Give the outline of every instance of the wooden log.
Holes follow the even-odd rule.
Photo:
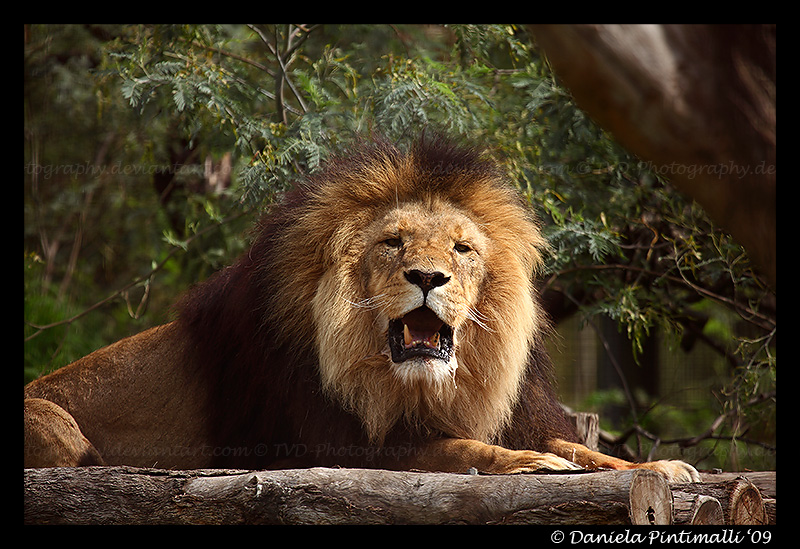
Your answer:
[[[595,451],[599,451],[599,415],[595,413],[573,412],[568,410],[567,417],[574,427],[579,442],[587,447],[591,450]]]
[[[631,483],[630,494],[630,511],[632,524],[643,525],[665,525],[672,524],[673,513],[672,506],[672,496],[667,481],[659,474],[654,475],[643,475]]]
[[[767,524],[778,524],[778,475],[777,471],[751,471],[744,473],[701,473],[700,478],[705,482],[713,482],[721,480],[732,480],[739,477],[744,477],[755,485],[761,493],[761,496],[764,500],[764,508],[767,513]]]
[[[776,507],[776,499],[772,498],[765,498],[764,501],[765,510],[767,515],[767,523],[770,525],[776,525],[776,516],[777,512]]]
[[[776,483],[777,485],[776,471],[754,471],[752,472],[732,472],[710,473],[701,473],[701,481],[713,483],[724,481],[735,480],[739,478],[745,478],[754,484],[760,491],[763,498],[776,498]]]
[[[641,470],[569,474],[491,476],[326,468],[258,472],[221,470],[169,471],[123,467],[88,467],[80,468],[28,469],[24,471],[24,521],[28,524],[524,524],[667,524],[671,522],[671,493],[665,480],[653,471]]]
[[[733,480],[739,477],[744,477],[754,484],[759,490],[763,499],[765,509],[767,516],[767,523],[771,525],[776,525],[776,471],[758,471],[756,472],[732,473],[701,473],[701,479],[705,482],[717,482],[723,480]]]
[[[722,508],[725,525],[763,525],[768,524],[769,518],[759,489],[747,477],[740,476],[733,479],[714,481],[701,480],[701,482],[688,484],[674,484],[670,486],[675,501],[683,501],[694,495],[703,495],[712,497],[718,500]],[[678,506],[683,507],[683,503]]]
[[[725,525],[724,514],[720,503],[716,498],[709,496],[697,494],[692,494],[684,492],[673,492],[673,501],[674,523],[681,525]]]

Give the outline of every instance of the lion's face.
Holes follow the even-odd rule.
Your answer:
[[[386,143],[355,154],[307,186],[304,208],[282,240],[279,269],[290,283],[280,295],[280,316],[276,320],[300,345],[313,338],[323,389],[361,419],[371,439],[379,440],[402,418],[454,436],[490,441],[510,417],[531,351],[543,324],[532,286],[532,276],[541,259],[544,242],[532,215],[492,163],[457,149],[432,143],[403,152]]]
[[[433,204],[411,203],[394,208],[372,224],[365,234],[366,249],[362,265],[364,283],[368,301],[374,304],[375,326],[384,336],[394,373],[403,381],[422,380],[437,382],[453,376],[458,366],[457,355],[465,324],[469,322],[480,323],[480,312],[476,307],[485,277],[489,240],[471,219],[448,203],[438,202]]]

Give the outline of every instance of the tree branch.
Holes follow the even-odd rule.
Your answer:
[[[776,320],[767,315],[754,310],[746,305],[702,287],[690,281],[684,277],[678,277],[632,265],[618,264],[582,265],[561,270],[551,275],[542,286],[542,291],[548,289],[561,276],[575,272],[588,271],[621,270],[647,274],[658,279],[664,279],[688,287],[699,294],[713,300],[731,307],[739,313],[742,319],[756,325],[762,329],[770,331],[776,327]]]
[[[184,247],[176,246],[169,251],[165,257],[146,274],[138,278],[77,314],[69,318],[45,325],[37,325],[30,322],[26,322],[27,325],[37,330],[23,340],[26,342],[30,341],[45,331],[52,328],[63,325],[68,325],[89,313],[101,307],[107,303],[120,296],[124,296],[130,289],[146,281],[149,286],[154,275],[163,268],[166,264],[174,255],[180,251],[185,251]],[[249,210],[242,210],[214,224],[199,231],[184,241],[185,248],[188,247],[196,239],[208,233],[249,213]]]
[[[625,458],[634,459],[638,456],[626,446],[626,441],[634,434],[640,435],[654,442],[654,446],[667,445],[677,445],[681,448],[687,448],[696,446],[705,440],[729,440],[733,437],[725,437],[714,434],[723,424],[727,419],[735,415],[739,410],[732,409],[722,413],[712,421],[708,428],[701,434],[691,437],[684,437],[668,439],[663,439],[643,428],[640,424],[636,423],[619,435],[615,436],[606,431],[600,430],[600,440],[609,447],[617,446],[624,448]],[[745,403],[742,407],[751,407],[775,398],[777,393],[773,391],[756,396]],[[739,437],[734,438],[748,444],[754,444],[774,451],[775,447],[764,443]]]

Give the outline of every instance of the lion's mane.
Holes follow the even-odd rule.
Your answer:
[[[329,161],[319,173],[306,179],[270,210],[260,223],[251,249],[235,264],[194,289],[181,301],[179,322],[193,342],[200,376],[205,376],[213,390],[209,417],[213,437],[232,454],[241,449],[240,466],[270,466],[336,463],[345,466],[359,465],[369,456],[352,448],[406,443],[437,434],[534,449],[547,437],[569,433],[549,387],[547,359],[542,340],[546,323],[532,285],[532,276],[540,266],[544,243],[534,217],[491,160],[475,149],[455,146],[443,139],[422,139],[405,150],[380,140],[366,142]],[[483,321],[466,323],[457,354],[458,366],[451,378],[439,382],[401,380],[389,366],[385,333],[378,333],[369,311],[371,304],[363,289],[364,229],[395,205],[410,201],[443,201],[466,213],[485,233],[491,243],[487,274],[477,308]],[[261,448],[258,461],[248,456],[255,447]]]

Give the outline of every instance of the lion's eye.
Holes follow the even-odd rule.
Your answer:
[[[472,249],[468,244],[462,243],[456,243],[454,246],[454,250],[461,254],[465,254],[471,251]]]
[[[386,246],[394,248],[401,248],[403,244],[402,240],[398,237],[392,237],[384,240],[383,242]]]

